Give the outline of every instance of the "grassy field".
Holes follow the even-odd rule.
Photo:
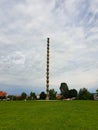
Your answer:
[[[98,130],[98,102],[96,101],[25,101],[0,101],[0,130]]]

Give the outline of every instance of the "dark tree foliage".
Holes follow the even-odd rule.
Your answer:
[[[35,100],[36,98],[36,94],[34,92],[30,92],[30,99],[31,99]]]
[[[69,96],[69,92],[68,85],[65,83],[61,83],[60,87],[61,95],[63,95],[64,98],[68,98]]]
[[[70,90],[69,91],[69,98],[75,97],[76,99],[78,92],[77,94],[77,90],[76,89],[72,89]]]
[[[6,96],[11,100],[14,100],[15,95],[14,97],[14,95],[10,95]]]
[[[21,97],[21,99],[26,99],[27,95],[25,92],[22,92]]]
[[[57,93],[54,89],[50,89],[49,92],[49,99],[51,100],[55,100],[56,98],[56,93]]]
[[[46,95],[45,92],[41,92],[40,94],[40,98],[41,100],[45,100],[46,99]]]
[[[78,98],[81,100],[87,100],[91,98],[91,93],[85,88],[83,88],[79,90],[79,93]]]
[[[96,91],[96,92],[98,96],[98,88]]]
[[[88,99],[93,100],[94,100],[94,94],[92,93],[90,93],[90,98]]]

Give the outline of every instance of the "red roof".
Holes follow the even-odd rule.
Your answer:
[[[6,92],[2,91],[0,91],[0,97],[4,97],[8,94]]]

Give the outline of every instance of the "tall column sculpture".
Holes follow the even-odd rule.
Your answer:
[[[49,40],[51,39],[47,38],[47,56],[46,69],[46,100],[49,100]]]

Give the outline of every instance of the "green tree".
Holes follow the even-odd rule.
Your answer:
[[[34,92],[30,92],[30,99],[31,99],[35,100],[36,98],[36,94]]]
[[[68,85],[65,83],[61,83],[60,87],[61,95],[63,95],[64,98],[68,98],[69,96],[69,92]]]
[[[54,89],[50,89],[49,92],[49,99],[51,100],[55,100],[56,98],[56,93],[57,93]]]
[[[40,98],[41,100],[45,100],[46,99],[46,95],[45,92],[41,92],[40,94]]]
[[[9,95],[7,96],[10,100],[14,100],[14,95]]]
[[[90,93],[86,88],[83,88],[79,90],[79,93],[78,98],[81,100],[87,100],[91,98],[91,94]]]
[[[22,92],[21,97],[21,99],[26,99],[27,95],[25,92]]]
[[[77,90],[76,89],[72,89],[70,90],[69,91],[69,98],[75,97],[76,99],[78,92],[77,94]]]
[[[98,88],[96,91],[96,92],[98,96]]]

